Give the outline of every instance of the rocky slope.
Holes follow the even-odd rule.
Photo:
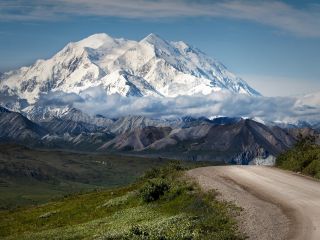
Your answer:
[[[31,121],[19,113],[10,111],[5,108],[0,107],[0,142],[7,142],[28,143],[33,144],[46,134],[48,134],[46,130],[37,124]]]
[[[158,128],[154,127],[150,128],[139,129],[121,134],[112,140],[106,143],[99,148],[100,151],[114,151],[139,152],[139,154],[151,154],[166,157],[177,158],[189,160],[225,161],[238,164],[262,164],[264,163],[273,164],[276,156],[283,151],[286,150],[296,142],[298,133],[307,134],[316,134],[312,129],[296,129],[291,131],[277,127],[269,127],[249,119],[239,121],[221,125],[210,122],[204,123],[199,125],[185,128],[177,128],[170,130],[167,128]]]
[[[201,160],[218,161],[240,164],[273,164],[275,156],[293,145],[300,134],[319,136],[316,130],[309,128],[281,128],[277,126],[268,126],[250,119],[232,118],[223,117],[214,119],[185,117],[177,119],[152,119],[140,116],[129,116],[117,119],[108,119],[102,116],[89,116],[76,109],[65,112],[60,118],[52,117],[35,123],[19,113],[13,112],[0,107],[0,142],[7,142],[21,143],[25,145],[48,148],[63,149],[70,149],[80,151],[93,151],[112,152],[130,154],[148,155],[197,161]]]

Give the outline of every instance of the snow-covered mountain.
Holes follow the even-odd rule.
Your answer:
[[[0,91],[2,95],[14,97],[20,102],[24,99],[30,104],[36,103],[41,94],[45,94],[51,91],[60,91],[79,94],[88,88],[100,86],[109,94],[117,93],[123,96],[147,96],[174,97],[180,95],[206,94],[223,90],[251,95],[260,95],[244,81],[226,69],[224,65],[209,57],[199,50],[183,42],[169,42],[152,33],[140,41],[135,41],[123,39],[114,39],[106,34],[102,33],[93,35],[78,42],[68,44],[50,59],[37,61],[31,66],[0,74]]]

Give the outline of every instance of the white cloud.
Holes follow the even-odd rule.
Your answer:
[[[42,20],[49,19],[54,20],[72,16],[110,16],[126,18],[139,18],[148,19],[153,18],[200,17],[218,17],[245,20],[252,21],[271,26],[297,35],[311,37],[320,37],[320,6],[315,4],[299,9],[280,1],[266,1],[260,0],[256,1],[242,0],[211,1],[173,0],[99,0],[58,0],[54,1],[46,0],[36,0],[32,1],[20,0],[6,1],[0,0],[0,19],[5,20]]]
[[[219,92],[209,95],[185,96],[181,96],[174,98],[136,97],[123,97],[119,95],[106,95],[105,91],[99,87],[95,87],[83,92],[77,97],[72,93],[65,93],[59,92],[51,93],[47,96],[42,96],[41,104],[55,104],[54,97],[56,94],[57,103],[61,105],[61,99],[64,99],[64,105],[69,100],[69,104],[89,114],[101,114],[111,118],[129,115],[141,115],[160,118],[167,118],[180,116],[193,116],[197,117],[204,116],[208,117],[218,115],[233,117],[241,116],[244,117],[258,117],[267,121],[285,121],[290,122],[300,120],[307,120],[311,121],[320,119],[320,93],[308,95],[300,98],[288,97],[251,97],[244,95],[236,95],[224,92]]]

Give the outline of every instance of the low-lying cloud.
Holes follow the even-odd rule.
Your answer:
[[[258,118],[267,121],[276,121],[293,122],[299,120],[308,121],[312,122],[320,119],[320,94],[312,94],[301,97],[252,97],[244,95],[237,95],[226,92],[219,92],[208,95],[184,96],[180,96],[173,98],[143,97],[124,97],[116,94],[112,95],[107,95],[105,91],[99,87],[93,87],[77,95],[73,93],[54,92],[47,95],[43,95],[39,101],[42,106],[58,105],[65,104],[79,109],[91,115],[101,114],[109,118],[116,118],[129,115],[141,115],[154,118],[170,118],[186,116],[203,117],[221,116]],[[62,103],[60,99],[64,99]]]

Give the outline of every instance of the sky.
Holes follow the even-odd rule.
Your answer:
[[[320,1],[309,1],[271,1],[227,0],[223,1],[203,0],[121,0],[114,1],[104,0],[57,0],[53,1],[45,0],[0,0],[0,73],[23,66],[32,64],[35,60],[48,58],[64,47],[69,41],[77,41],[95,33],[104,32],[114,37],[121,37],[129,39],[138,40],[153,32],[167,40],[172,41],[182,40],[196,47],[221,62],[265,96],[290,96],[320,91]]]

